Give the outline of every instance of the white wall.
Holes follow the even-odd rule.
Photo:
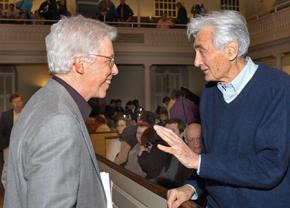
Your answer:
[[[16,91],[23,95],[27,101],[40,87],[44,86],[47,81],[50,77],[49,73],[48,75],[48,70],[47,65],[43,64],[38,64],[30,65],[27,64],[23,65],[16,65]]]
[[[126,102],[130,100],[137,99],[139,100],[140,105],[144,106],[144,73],[143,66],[139,65],[120,65],[119,67],[118,65],[119,73],[119,74],[113,78],[112,82],[108,91],[107,90],[106,102],[109,103],[111,99],[121,99],[122,101],[123,106],[125,106]]]
[[[189,81],[188,88],[194,93],[199,96],[201,96],[202,91],[206,83],[204,79],[204,75],[202,71],[192,66],[188,66],[189,71],[189,75],[188,79]]]

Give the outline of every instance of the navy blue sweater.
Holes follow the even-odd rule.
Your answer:
[[[201,156],[200,177],[204,179],[204,187],[208,193],[207,199],[209,207],[234,208],[261,208],[281,208],[290,207],[290,104],[290,76],[278,70],[270,68],[261,64],[252,78],[235,100],[229,103],[225,102],[221,92],[214,86],[205,88],[201,101],[201,115],[204,153]],[[200,185],[197,190],[200,195],[202,190]],[[196,182],[192,182],[192,185],[197,186]]]

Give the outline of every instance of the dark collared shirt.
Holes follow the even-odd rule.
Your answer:
[[[79,109],[84,120],[86,120],[88,118],[91,111],[92,110],[90,106],[82,96],[73,88],[63,80],[58,77],[54,76],[51,78],[53,79],[62,85],[68,92],[70,94],[77,105]]]

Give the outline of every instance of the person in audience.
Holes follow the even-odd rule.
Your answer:
[[[167,188],[171,188],[176,187],[182,185],[185,180],[191,176],[192,172],[192,170],[185,167],[180,163],[176,157],[172,156],[170,156],[168,167],[167,169],[164,169],[157,180],[157,183],[162,186]],[[163,124],[165,128],[172,130],[172,131],[176,136],[182,140],[185,128],[186,128],[186,124],[180,119],[168,119],[170,120],[166,120],[164,124]]]
[[[118,21],[125,22],[130,22],[132,18],[133,14],[134,15],[133,11],[130,7],[130,6],[125,3],[127,1],[123,0],[120,0],[120,3],[118,7],[117,8],[117,15]]]
[[[167,119],[168,121],[169,117],[167,109],[165,107],[161,107],[158,111],[159,118],[160,124],[163,124]]]
[[[195,153],[171,131],[161,126],[154,127],[158,134],[169,146],[157,146],[162,150],[173,155],[187,167],[196,170],[204,186],[192,179],[190,184],[168,191],[168,208],[176,208],[183,202],[190,199],[194,199],[201,195],[205,188],[207,192],[207,206],[212,208],[221,207],[263,207],[267,208],[274,207],[281,208],[290,203],[290,133],[289,129],[290,123],[290,76],[280,70],[274,69],[265,65],[255,64],[247,54],[250,40],[245,18],[239,12],[223,10],[225,11],[215,11],[207,15],[194,18],[188,26],[188,36],[194,36],[195,66],[200,68],[204,74],[206,82],[210,82],[205,88],[203,92],[200,105],[203,146],[201,154]]]
[[[105,116],[101,114],[100,114],[96,116],[95,119],[97,125],[96,130],[96,132],[110,132],[111,130],[111,128],[107,125],[107,121]]]
[[[177,1],[176,6],[178,10],[177,9],[177,14],[176,23],[179,24],[187,24],[188,21],[187,12],[185,8],[181,3],[182,2],[178,2]]]
[[[138,162],[142,170],[146,174],[145,177],[146,179],[150,179],[151,181],[156,182],[156,177],[157,179],[160,175],[163,169],[168,169],[169,162],[172,156],[162,151],[157,148],[157,144],[161,144],[165,145],[165,143],[157,134],[153,128],[154,127],[148,127],[144,132],[141,137],[141,143],[140,150],[138,156]]]
[[[183,139],[188,146],[189,146],[191,150],[197,154],[201,154],[201,125],[198,123],[193,123],[186,126],[186,127],[182,136],[181,134],[179,137],[183,136]],[[195,171],[186,167],[181,163],[179,161],[178,165],[178,169],[176,174],[174,183],[173,183],[171,188],[175,188],[184,185],[185,181],[190,179],[193,180],[199,180],[197,175]]]
[[[14,124],[20,115],[24,106],[24,97],[21,95],[16,93],[12,93],[9,99],[10,104],[11,102],[12,109],[8,110],[9,111],[2,112],[0,122],[0,141],[1,149],[3,153],[3,157],[4,163],[3,167],[5,167],[7,162],[10,139],[12,128]],[[5,189],[6,183],[5,185],[6,177],[6,170],[7,169],[3,168],[1,181]]]
[[[170,28],[174,25],[172,21],[167,17],[167,13],[163,13],[163,15],[161,17],[158,21],[156,27],[159,28]]]
[[[103,0],[99,2],[97,6],[97,18],[101,21],[116,21],[117,19],[117,14],[116,9],[114,3],[110,0]]]
[[[197,117],[198,110],[195,104],[187,98],[185,97],[184,93],[180,90],[173,90],[172,93],[171,98],[172,96],[172,103],[169,105],[173,106],[170,108],[170,118],[178,118],[185,122],[187,124],[189,124],[198,121],[198,115]]]
[[[40,6],[38,10],[40,16],[44,18],[46,20],[56,20],[60,19],[60,14],[58,8],[58,6],[56,0],[45,0]]]
[[[87,101],[92,97],[104,98],[111,82],[113,77],[119,73],[114,61],[114,53],[112,41],[117,35],[116,29],[101,22],[78,15],[73,17],[64,18],[51,26],[51,30],[45,39],[48,61],[49,71],[53,76],[44,87],[40,89],[31,97],[14,126],[11,135],[7,171],[7,180],[4,204],[4,208],[52,207],[56,208],[71,207],[81,208],[90,207],[107,208],[106,197],[100,176],[97,162],[84,120],[88,117],[91,109]]]
[[[195,17],[195,4],[193,4],[191,8],[192,19],[193,18]]]
[[[119,115],[123,115],[125,112],[124,108],[122,106],[122,100],[120,99],[116,99],[116,111]]]
[[[125,114],[128,115],[128,116],[131,120],[136,122],[137,120],[137,111],[136,113],[137,109],[135,105],[134,105],[133,101],[128,101],[126,105],[126,109]]]
[[[57,1],[57,7],[60,17],[65,16],[71,16],[71,15],[67,8],[67,4],[66,0],[59,0],[61,1]]]
[[[121,145],[121,149],[119,154],[116,157],[114,161],[117,164],[119,164],[123,166],[125,165],[128,159],[128,154],[130,151],[137,143],[136,135],[137,129],[136,125],[130,125],[125,128],[120,136]],[[157,115],[155,113],[148,111],[144,111],[137,122],[144,124],[148,126],[152,126],[157,123],[156,122]]]
[[[16,8],[20,10],[20,16],[23,15],[21,16],[25,19],[31,19],[32,17],[32,15],[31,10],[33,5],[32,0],[23,0],[21,4]]]
[[[126,126],[120,135],[120,139],[121,145],[120,151],[116,156],[114,160],[114,163],[123,166],[125,165],[128,159],[128,154],[131,149],[135,146],[137,142],[136,138],[136,134],[137,126],[135,125],[128,125],[130,126]]]
[[[12,3],[10,3],[7,11],[7,18],[11,19],[15,19],[19,17],[19,11],[16,9],[14,4]]]
[[[117,115],[116,110],[116,101],[117,100],[113,99],[110,101],[110,105],[106,105],[104,115],[108,118],[114,120],[114,119],[116,116]]]
[[[139,164],[138,159],[141,153],[143,148],[141,142],[141,138],[146,129],[147,129],[151,126],[149,124],[145,122],[140,121],[137,123],[136,134],[136,143],[133,147],[128,153],[128,158],[126,164],[124,165],[124,169],[125,168],[136,174],[144,177],[146,174],[142,169]]]
[[[197,154],[201,154],[202,150],[201,137],[201,125],[198,123],[192,123],[187,126],[184,132],[184,139],[185,143],[189,146],[191,150]]]
[[[131,121],[127,118],[123,117],[119,117],[118,119],[117,117],[116,124],[116,130],[119,135],[121,135],[126,127],[130,125],[131,125]]]
[[[86,123],[86,127],[87,127],[89,133],[91,134],[96,132],[97,126],[96,120],[95,117],[88,117],[85,122]]]

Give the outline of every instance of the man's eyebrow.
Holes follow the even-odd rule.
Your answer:
[[[205,49],[201,44],[197,44],[195,45],[194,43],[194,48],[197,49],[201,49],[205,50]]]

